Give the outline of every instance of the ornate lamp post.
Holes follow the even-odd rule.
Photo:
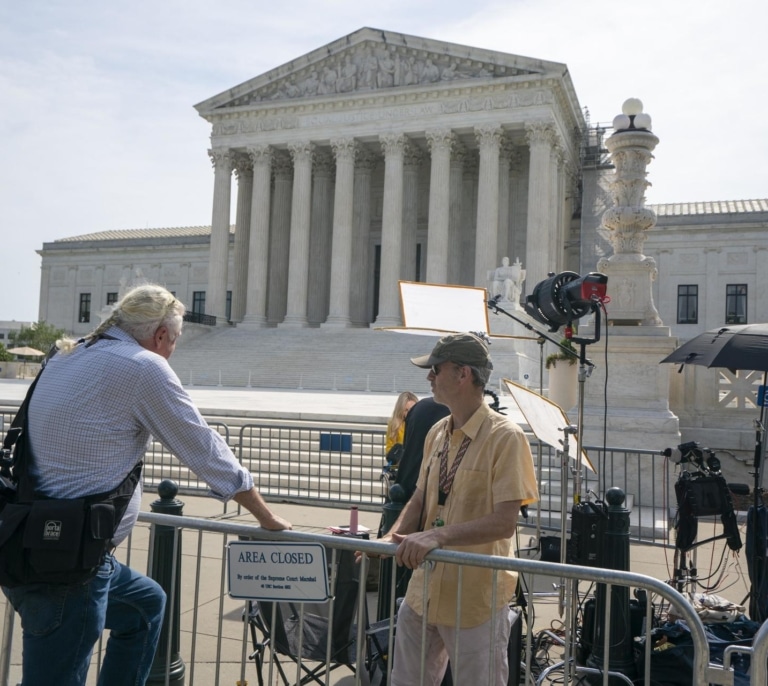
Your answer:
[[[617,325],[661,326],[662,322],[654,305],[650,284],[656,278],[657,270],[655,260],[642,254],[647,232],[656,225],[656,214],[644,205],[646,188],[651,184],[646,180],[646,167],[653,158],[652,151],[660,141],[651,131],[651,117],[643,111],[642,102],[634,97],[624,101],[621,114],[615,117],[613,123],[615,132],[605,142],[615,166],[615,175],[609,186],[615,206],[603,212],[602,225],[609,230],[614,253],[611,257],[601,259],[597,265],[598,270],[609,276],[608,289],[611,296],[611,321]]]

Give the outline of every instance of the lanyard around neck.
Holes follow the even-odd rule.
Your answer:
[[[440,506],[444,505],[451,490],[456,472],[469,446],[471,439],[469,436],[465,435],[451,466],[450,471],[448,468],[448,454],[449,450],[451,433],[446,431],[445,441],[438,457],[440,462],[439,473],[438,503]]]

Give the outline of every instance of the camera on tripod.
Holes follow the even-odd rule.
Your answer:
[[[702,447],[699,443],[691,441],[678,446],[676,450],[669,448],[662,453],[680,465],[693,465],[695,470],[685,469],[681,471],[675,484],[675,490],[678,503],[676,549],[683,551],[687,551],[707,541],[695,542],[697,531],[697,522],[700,517],[719,516],[723,525],[724,533],[714,538],[725,538],[728,547],[735,551],[741,548],[742,544],[729,488],[722,474],[720,461],[709,448]]]
[[[694,441],[690,441],[679,445],[676,449],[670,448],[665,449],[662,454],[671,459],[677,464],[693,464],[702,472],[707,475],[720,474],[721,468],[720,460],[716,457],[714,451],[711,450]],[[691,472],[682,472],[685,474],[691,474]]]

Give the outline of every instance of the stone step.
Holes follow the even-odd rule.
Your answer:
[[[416,335],[369,329],[290,329],[270,328],[247,330],[241,327],[203,327],[199,325],[187,325],[170,363],[184,385],[286,388],[293,389],[398,392],[409,390],[419,393],[428,393],[427,372],[410,364],[410,358],[427,353],[438,339],[437,335]],[[491,379],[492,387],[502,377],[517,379],[518,366],[515,342],[510,339],[494,339],[490,348],[494,361],[494,374]],[[194,335],[186,336],[186,332],[194,328]]]

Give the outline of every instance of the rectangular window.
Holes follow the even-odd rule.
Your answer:
[[[193,295],[192,312],[196,314],[205,314],[205,303],[206,291],[193,291]]]
[[[726,287],[726,309],[725,324],[747,324],[747,284],[728,284]]]
[[[81,293],[79,300],[79,312],[78,319],[79,323],[86,323],[90,322],[91,310],[91,293]]]
[[[227,321],[231,321],[232,294],[232,290],[228,290],[226,293],[226,300],[225,313]]]
[[[106,296],[106,305],[110,306],[116,304],[118,300],[118,293],[116,292],[108,292]]]
[[[417,242],[416,247],[416,265],[415,282],[422,282],[422,271],[421,267],[422,255],[422,244]]]
[[[373,298],[373,320],[374,322],[378,315],[378,309],[380,285],[381,269],[381,245],[376,244],[374,248]]]
[[[677,300],[677,324],[694,324],[698,323],[698,285],[678,285]]]

